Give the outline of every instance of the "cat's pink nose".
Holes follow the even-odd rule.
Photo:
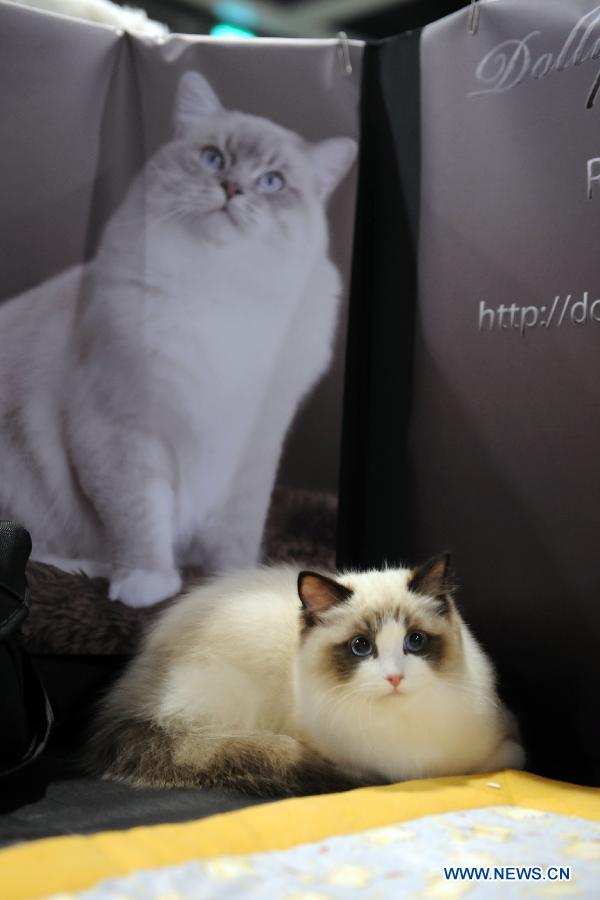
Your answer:
[[[227,199],[231,199],[235,195],[243,193],[241,188],[236,182],[230,181],[223,181],[222,185],[227,197]]]
[[[397,688],[403,678],[403,674],[395,674],[386,676],[386,679],[392,684],[394,688]]]

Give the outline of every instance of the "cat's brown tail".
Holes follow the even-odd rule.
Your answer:
[[[181,787],[217,787],[234,788],[256,796],[269,797],[294,796],[348,790],[359,786],[358,782],[351,779],[326,760],[289,736],[270,732],[236,733],[220,734],[208,728],[167,730],[151,721],[106,723],[96,732],[87,749],[85,763],[89,771],[110,779],[138,786]]]

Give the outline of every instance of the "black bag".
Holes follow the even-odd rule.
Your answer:
[[[25,567],[31,551],[31,541],[28,531],[11,522],[0,521],[0,775],[6,775],[27,765],[39,755],[46,745],[53,722],[53,714],[48,698],[29,657],[21,645],[21,626],[29,611],[30,596],[25,575]]]

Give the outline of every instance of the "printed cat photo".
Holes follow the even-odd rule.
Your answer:
[[[448,555],[441,555],[419,567],[330,575],[285,567],[263,568],[216,579],[175,601],[152,626],[138,654],[101,704],[87,749],[87,761],[90,771],[132,785],[234,787],[254,794],[275,796],[317,792],[423,777],[486,772],[525,764],[516,724],[497,694],[493,667],[461,617],[452,598]]]
[[[164,24],[150,19],[144,10],[127,6],[122,6],[109,0],[12,0],[21,5],[110,26],[153,38],[162,38],[168,34],[168,29]]]
[[[342,277],[330,258],[326,203],[354,163],[357,142],[344,136],[311,143],[269,119],[224,108],[206,78],[190,70],[180,80],[175,102],[173,137],[159,148],[132,182],[124,200],[104,229],[95,258],[0,304],[0,517],[21,521],[33,535],[33,558],[66,569],[110,578],[110,596],[132,606],[149,605],[179,592],[182,566],[198,566],[209,572],[224,572],[256,564],[284,438],[300,404],[329,367],[339,311]]]

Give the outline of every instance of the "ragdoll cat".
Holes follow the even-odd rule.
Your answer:
[[[341,287],[340,275],[328,256],[328,226],[323,206],[351,165],[357,148],[352,139],[334,138],[312,143],[265,118],[224,109],[206,79],[190,71],[181,80],[176,100],[175,135],[151,157],[104,231],[96,258],[0,305],[0,515],[22,521],[33,535],[34,557],[66,569],[110,577],[110,596],[133,606],[149,605],[180,590],[179,566],[190,563],[218,573],[255,564],[284,436],[300,402],[329,366]]]
[[[149,37],[159,38],[167,35],[169,30],[166,25],[148,18],[147,13],[142,9],[119,5],[108,0],[8,0],[21,5],[107,25]]]
[[[524,757],[514,721],[497,696],[492,665],[460,617],[452,598],[448,575],[449,556],[442,555],[413,570],[395,569],[330,576],[287,568],[266,568],[218,579],[177,600],[151,628],[139,653],[102,703],[89,741],[88,764],[93,772],[136,785],[233,786],[258,794],[292,794],[421,777],[487,771],[523,765]]]

